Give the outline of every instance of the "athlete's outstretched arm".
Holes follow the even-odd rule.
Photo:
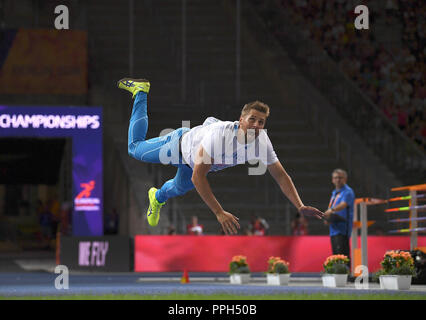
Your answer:
[[[297,191],[291,178],[287,173],[280,162],[278,161],[268,166],[268,170],[280,187],[282,191],[298,210],[301,214],[306,215],[313,215],[319,218],[323,218],[324,213],[317,209],[313,207],[307,206],[304,205]]]
[[[230,213],[225,211],[215,197],[208,182],[207,178],[207,174],[211,167],[212,160],[200,145],[197,155],[193,171],[192,179],[191,179],[196,189],[200,196],[206,204],[212,211],[215,214],[225,233],[226,234],[236,234],[237,232],[236,228],[240,228],[238,221],[239,219]]]

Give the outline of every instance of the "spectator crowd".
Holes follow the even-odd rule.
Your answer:
[[[400,130],[426,150],[426,86],[425,79],[426,69],[425,58],[426,2],[422,1],[400,0],[387,0],[382,2],[383,10],[369,10],[370,30],[355,30],[354,22],[356,17],[354,9],[359,3],[352,0],[285,0],[277,1],[271,0],[262,3],[262,10],[267,12],[265,16],[272,18],[267,24],[275,34],[279,33],[280,25],[272,22],[278,4],[281,10],[292,12],[291,16],[295,25],[303,26],[305,34],[320,45],[339,66],[382,111]],[[377,19],[383,16],[386,25],[397,24],[401,27],[401,45],[385,46],[376,39],[371,28]],[[368,7],[377,7],[372,0],[362,2]],[[258,1],[253,2],[258,5]]]

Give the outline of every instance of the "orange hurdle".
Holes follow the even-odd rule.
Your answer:
[[[424,206],[418,206],[418,200],[422,195],[417,194],[418,191],[426,191],[426,184],[419,184],[417,185],[406,186],[393,188],[392,187],[391,191],[409,191],[409,197],[404,197],[400,200],[408,200],[409,202],[408,206],[409,214],[409,218],[407,219],[409,222],[409,229],[395,230],[393,231],[397,231],[410,232],[410,250],[414,250],[417,246],[418,235],[418,231],[420,231],[424,228],[418,228],[418,220],[419,222],[418,214],[418,210]]]
[[[353,226],[351,238],[351,263],[352,275],[356,276],[360,275],[360,272],[355,272],[356,267],[360,265],[367,266],[368,268],[368,245],[367,241],[368,230],[367,232],[368,227],[375,223],[375,221],[367,221],[367,206],[372,205],[383,204],[387,203],[387,200],[380,199],[374,198],[357,198],[354,203]],[[361,229],[361,248],[358,248],[358,230]],[[361,214],[358,218],[358,205],[360,208],[359,213]]]

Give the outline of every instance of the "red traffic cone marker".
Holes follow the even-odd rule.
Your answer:
[[[181,283],[186,284],[184,283],[188,283],[190,282],[188,274],[187,269],[184,269],[184,271],[183,275],[181,279]]]

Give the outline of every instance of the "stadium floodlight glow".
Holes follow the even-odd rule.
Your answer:
[[[72,233],[76,236],[103,236],[103,183],[102,128],[102,107],[35,106],[0,106],[0,137],[38,138],[71,138],[72,142],[72,197],[73,201],[72,226]]]

